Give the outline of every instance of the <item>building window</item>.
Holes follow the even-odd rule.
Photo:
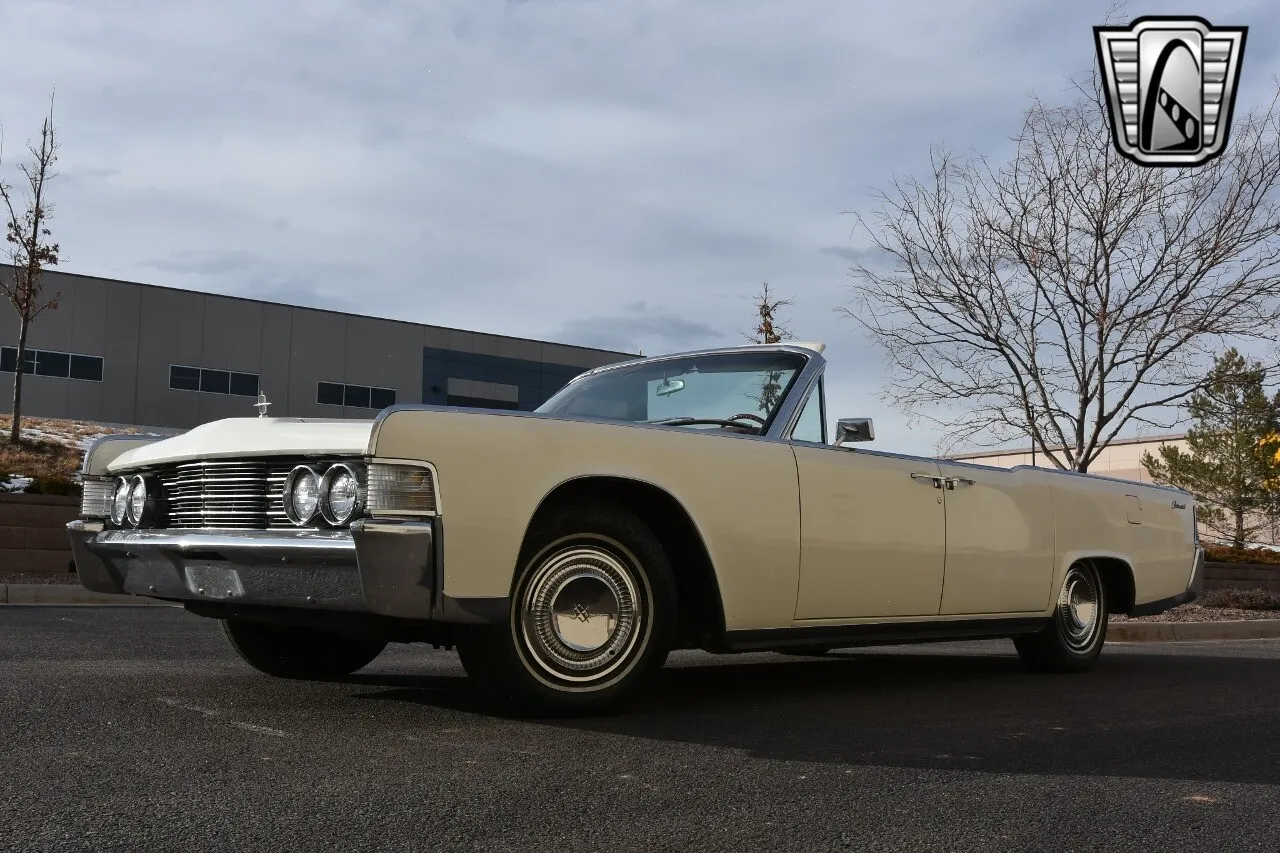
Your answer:
[[[463,407],[476,408],[517,410],[519,406],[518,402],[497,400],[465,396],[457,395],[447,395],[445,405]]]
[[[349,407],[368,408],[370,399],[370,388],[366,386],[350,385],[346,385],[344,391],[344,405]]]
[[[321,404],[342,406],[344,401],[344,385],[337,383],[319,382],[318,387],[317,402]]]
[[[200,391],[208,393],[229,394],[229,387],[230,373],[227,371],[207,369],[201,369]]]
[[[170,374],[170,388],[176,390],[200,391],[200,370],[196,368],[176,365],[171,365]]]
[[[88,356],[72,354],[70,358],[70,369],[69,378],[90,381],[102,382],[103,373],[103,358],[94,356]]]
[[[328,382],[317,382],[317,403],[327,405],[344,406],[358,408],[368,408],[380,410],[396,404],[396,391],[392,389]]]
[[[91,356],[63,352],[27,349],[24,355],[24,373],[27,374],[101,382],[103,369],[103,357]],[[0,372],[16,373],[17,347],[0,347]]]
[[[259,392],[259,375],[253,374],[171,364],[169,386],[172,390],[194,391],[239,396],[256,397]]]
[[[231,372],[229,380],[229,391],[231,395],[257,397],[259,392],[259,375],[235,372]]]

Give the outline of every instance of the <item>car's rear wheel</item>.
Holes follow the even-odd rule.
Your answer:
[[[278,625],[239,619],[223,619],[224,631],[232,646],[249,665],[264,673],[282,678],[321,680],[346,676],[362,668],[374,660],[387,645],[384,641],[346,637],[332,632],[305,627]]]
[[[612,506],[569,506],[557,512],[529,532],[512,593],[507,623],[476,628],[458,638],[459,655],[468,673],[494,699],[516,711],[532,713],[600,713],[620,706],[641,691],[662,667],[673,639],[676,613],[675,586],[668,557],[654,533],[632,512]]]
[[[1106,591],[1098,570],[1090,562],[1079,562],[1069,568],[1062,584],[1050,624],[1040,632],[1015,638],[1015,646],[1023,661],[1033,670],[1055,672],[1073,672],[1086,670],[1097,660],[1105,641],[1108,617]]]

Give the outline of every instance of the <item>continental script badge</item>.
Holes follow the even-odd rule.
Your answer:
[[[1109,109],[1114,144],[1122,155],[1141,165],[1184,167],[1202,165],[1222,153],[1227,143],[1248,27],[1214,27],[1202,18],[1140,17],[1127,27],[1094,27],[1097,52]]]

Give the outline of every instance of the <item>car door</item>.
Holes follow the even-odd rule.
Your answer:
[[[945,547],[943,490],[934,486],[941,476],[935,461],[865,450],[792,441],[798,469],[801,510],[801,556],[796,621],[928,616],[937,615],[943,586]]]
[[[939,460],[938,465],[947,487],[943,489],[946,523],[946,553],[941,615],[1026,613],[1043,611],[1048,606],[1054,566],[1055,537],[1052,498],[1043,472],[1032,468],[1005,469]]]

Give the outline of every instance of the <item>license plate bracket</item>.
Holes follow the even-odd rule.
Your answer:
[[[214,599],[232,599],[244,596],[245,591],[237,570],[226,565],[210,562],[196,561],[187,563],[184,569],[185,581],[189,589],[195,594]]]

